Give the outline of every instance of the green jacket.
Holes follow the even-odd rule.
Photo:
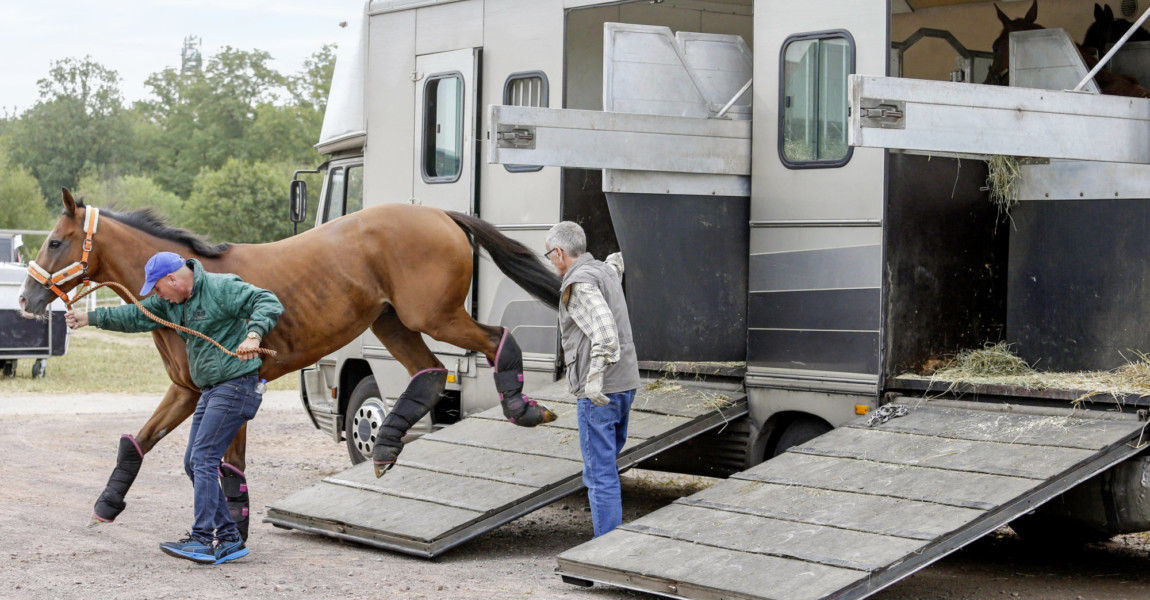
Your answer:
[[[182,304],[171,303],[154,294],[143,300],[140,305],[158,317],[203,333],[233,352],[242,342],[248,332],[255,332],[262,337],[274,328],[284,308],[273,292],[246,283],[238,275],[207,273],[196,259],[187,259],[186,264],[194,270],[192,295]],[[191,377],[194,384],[201,388],[218,384],[237,377],[257,372],[262,363],[259,358],[243,361],[223,353],[207,340],[182,332],[177,332],[185,340]],[[98,309],[89,313],[89,324],[102,329],[125,332],[151,331],[164,327],[147,317],[134,304]]]

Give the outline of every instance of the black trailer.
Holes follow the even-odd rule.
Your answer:
[[[28,272],[21,264],[0,262],[0,373],[5,377],[15,377],[18,359],[35,360],[32,369],[33,377],[45,377],[48,357],[63,355],[67,349],[68,337],[63,303],[57,299],[51,306],[46,320],[23,318],[18,302],[19,292]]]

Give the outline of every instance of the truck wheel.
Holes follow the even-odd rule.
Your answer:
[[[42,378],[46,376],[46,361],[42,359],[38,359],[32,364],[31,374],[33,378]]]
[[[834,429],[831,425],[820,419],[808,417],[799,417],[786,426],[775,445],[773,452],[768,458],[780,455],[788,449],[806,442]]]
[[[354,389],[349,399],[345,420],[345,431],[348,453],[353,464],[359,464],[371,456],[376,436],[388,411],[387,405],[379,392],[374,376],[368,376],[360,381]]]
[[[2,365],[3,376],[11,378],[16,376],[17,360],[8,360],[6,361],[0,361]]]

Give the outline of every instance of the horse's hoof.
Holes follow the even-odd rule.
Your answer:
[[[522,416],[517,419],[511,420],[514,424],[524,427],[534,427],[538,425],[552,422],[558,419],[557,415],[545,407],[532,401]]]
[[[374,470],[376,478],[380,478],[395,465],[395,460],[390,461],[373,461]]]
[[[87,525],[88,529],[94,527],[98,525],[111,522],[111,521],[102,518],[93,513]]]

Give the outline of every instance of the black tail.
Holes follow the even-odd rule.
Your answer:
[[[521,243],[507,237],[490,224],[480,219],[452,211],[446,211],[449,217],[471,237],[473,246],[478,253],[479,246],[486,250],[495,264],[504,274],[534,297],[551,307],[558,307],[561,281],[558,275],[545,266],[538,254],[532,251]]]

